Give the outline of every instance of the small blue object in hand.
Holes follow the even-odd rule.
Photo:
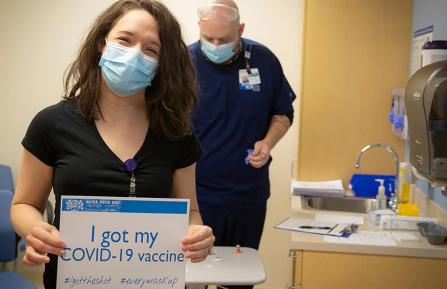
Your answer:
[[[245,159],[245,164],[248,165],[250,164],[249,159],[248,159],[252,154],[254,150],[252,149],[247,149],[247,157]]]

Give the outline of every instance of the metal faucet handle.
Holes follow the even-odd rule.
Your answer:
[[[388,203],[389,207],[395,212],[397,213],[397,208],[399,200],[398,182],[400,166],[400,162],[399,157],[396,151],[390,146],[386,144],[381,144],[375,143],[377,144],[371,144],[367,145],[363,148],[362,149],[357,156],[355,164],[356,169],[360,168],[360,161],[363,154],[367,151],[373,148],[380,148],[384,149],[394,157],[396,170],[394,176],[394,193],[392,194],[390,199]]]

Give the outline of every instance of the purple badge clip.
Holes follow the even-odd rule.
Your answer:
[[[124,164],[126,170],[131,173],[129,197],[136,197],[136,179],[134,175],[134,172],[137,167],[137,162],[133,159],[129,159],[125,161]]]
[[[125,161],[124,164],[125,167],[128,172],[132,172],[132,174],[135,170],[137,166],[137,162],[133,159],[129,159]]]

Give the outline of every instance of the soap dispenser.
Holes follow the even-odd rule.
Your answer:
[[[379,183],[378,191],[376,196],[377,204],[377,209],[386,209],[387,198],[386,197],[384,183],[384,179],[375,179],[376,182],[380,182]]]

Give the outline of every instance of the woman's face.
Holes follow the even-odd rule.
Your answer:
[[[112,28],[107,37],[107,42],[115,43],[132,48],[138,48],[145,54],[155,59],[159,60],[161,46],[158,33],[157,24],[153,16],[146,11],[141,9],[135,9],[129,11],[120,18],[116,24]]]

